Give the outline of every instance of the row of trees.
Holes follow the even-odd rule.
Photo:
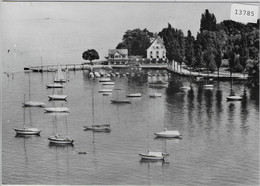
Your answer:
[[[162,29],[158,34],[150,32],[146,29],[142,30],[138,29],[130,30],[126,31],[121,42],[117,46],[116,48],[121,49],[123,48],[128,49],[129,55],[139,55],[146,58],[146,50],[150,45],[153,39],[158,35],[163,39],[166,50],[166,56],[170,64],[174,61],[179,63],[182,67],[182,63],[185,63],[190,69],[199,68],[206,68],[212,72],[217,69],[218,73],[224,59],[228,61],[230,76],[234,72],[245,72],[250,65],[259,63],[259,19],[256,25],[252,23],[244,24],[229,20],[225,20],[218,24],[215,15],[207,10],[202,14],[200,22],[200,32],[198,32],[196,38],[192,35],[189,29],[185,37],[182,30],[174,28],[169,23],[167,27]]]

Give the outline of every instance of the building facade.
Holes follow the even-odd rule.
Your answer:
[[[147,58],[151,60],[155,59],[157,61],[161,59],[162,60],[166,60],[166,50],[164,44],[164,43],[161,37],[157,36],[154,40],[150,46],[147,50]]]
[[[124,65],[128,63],[128,49],[109,49],[108,52],[108,64],[111,65]]]

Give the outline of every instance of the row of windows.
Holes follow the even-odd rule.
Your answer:
[[[153,56],[151,54],[150,58],[153,59]],[[161,58],[165,59],[167,57],[164,56]],[[155,57],[159,59],[159,56],[158,55]]]
[[[156,55],[159,55],[159,51],[156,51]],[[151,56],[153,53],[153,51],[150,51]],[[165,51],[162,51],[163,56],[165,53]]]
[[[153,49],[161,49],[159,48],[164,49],[164,47],[162,46],[153,46]]]

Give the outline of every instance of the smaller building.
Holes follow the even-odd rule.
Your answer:
[[[109,49],[108,52],[108,64],[111,65],[116,65],[116,64],[120,65],[124,65],[128,63],[128,49]]]
[[[166,51],[163,40],[162,39],[160,36],[157,36],[151,44],[149,48],[147,50],[147,59],[159,61],[160,59],[162,60],[166,60]]]

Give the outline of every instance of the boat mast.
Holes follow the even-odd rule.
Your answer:
[[[30,78],[30,71],[29,73],[29,101],[31,101],[31,86],[30,83],[31,85]]]
[[[94,126],[94,87],[92,87],[92,126]]]
[[[25,106],[23,106],[23,126],[25,129]],[[25,93],[24,95],[24,104],[25,102]]]

